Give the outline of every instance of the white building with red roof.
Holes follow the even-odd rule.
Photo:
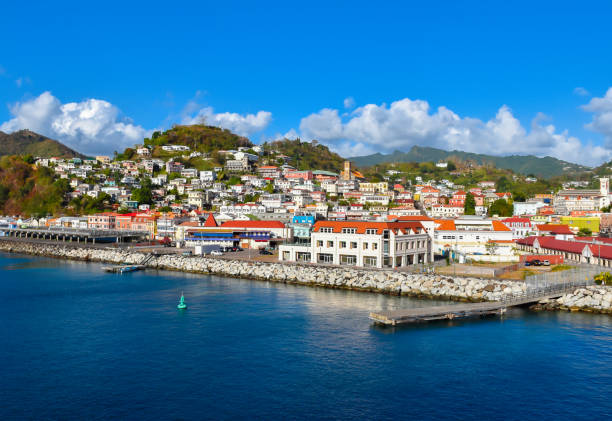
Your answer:
[[[434,251],[440,254],[444,254],[449,251],[463,255],[488,254],[487,243],[491,242],[498,245],[497,254],[510,255],[514,244],[512,230],[500,221],[476,217],[465,217],[452,220],[436,220],[436,225],[434,237]]]
[[[421,263],[428,263],[431,258],[431,239],[423,225],[418,221],[398,221],[378,222],[356,221],[318,221],[314,224],[310,245],[290,244],[279,246],[279,261],[298,261],[322,264],[329,264],[351,266],[386,268],[398,268]]]

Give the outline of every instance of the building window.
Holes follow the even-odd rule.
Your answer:
[[[365,242],[363,244],[363,249],[366,250],[368,249],[368,244],[369,243]]]
[[[351,242],[350,244],[350,248],[352,249],[356,249],[357,247],[357,242]]]
[[[343,228],[342,231],[342,233],[347,234],[355,234],[356,232],[356,228]]]
[[[327,241],[327,246],[328,248],[332,248],[334,246],[334,242],[332,241]]]
[[[318,240],[317,243],[317,247],[323,247],[323,242],[322,240]]]
[[[377,257],[370,256],[366,256],[363,258],[363,262],[364,266],[369,267],[376,267],[377,265]]]
[[[373,250],[377,250],[378,248],[378,243],[372,243],[372,248]]]
[[[317,255],[317,259],[318,263],[333,263],[333,256],[332,254],[320,253]]]
[[[369,235],[376,235],[377,233],[377,229],[366,229],[366,234]]]
[[[333,232],[333,228],[331,227],[321,227],[319,231],[319,232],[324,233],[331,233]]]
[[[340,241],[340,246],[338,247],[342,248],[346,248],[346,242],[344,241]]]
[[[357,261],[357,257],[353,255],[340,255],[340,264],[343,265],[356,265]]]

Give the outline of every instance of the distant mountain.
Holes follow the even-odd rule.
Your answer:
[[[570,173],[577,173],[592,169],[589,167],[560,160],[549,156],[541,158],[531,155],[496,156],[458,151],[449,151],[428,147],[413,146],[409,152],[396,151],[390,154],[375,153],[371,155],[349,158],[357,167],[367,167],[382,163],[397,162],[432,162],[454,160],[452,161],[473,162],[479,165],[489,164],[498,168],[507,169],[526,175],[532,174],[539,177],[549,178]]]
[[[29,130],[21,130],[8,134],[0,131],[0,156],[9,155],[31,155],[35,157],[59,157],[68,158],[79,157],[83,158],[85,156],[57,141],[36,133]]]

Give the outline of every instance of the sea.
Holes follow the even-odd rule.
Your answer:
[[[120,275],[105,273],[99,264],[0,253],[0,420],[235,420],[239,419],[270,420],[540,420],[545,419],[598,420],[612,417],[612,316],[582,313],[544,312],[514,309],[502,316],[424,323],[394,328],[375,326],[368,318],[369,311],[440,304],[440,302],[379,294],[297,286],[249,280],[150,270]],[[184,294],[188,310],[176,310],[180,294]]]

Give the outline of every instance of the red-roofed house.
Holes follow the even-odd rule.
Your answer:
[[[535,236],[517,240],[517,247],[521,250],[537,254],[562,255],[566,261],[571,261],[579,263],[585,263],[596,264],[607,267],[612,267],[612,246],[603,244],[592,244],[579,241],[567,240],[562,240],[551,237],[539,236]]]
[[[531,221],[529,218],[513,217],[509,218],[505,218],[500,221],[513,231],[513,236],[515,239],[522,238],[528,235],[530,235],[532,230]]]
[[[488,254],[487,243],[492,242],[498,244],[495,254],[502,256],[509,256],[513,255],[513,231],[501,222],[496,220],[475,218],[460,218],[452,220],[435,220],[436,226],[434,236],[434,252],[442,254],[451,251],[460,256],[465,255],[469,255],[477,253],[481,255]]]
[[[574,234],[571,230],[568,225],[558,224],[543,224],[537,225],[535,227],[536,234],[540,236],[553,236],[557,239],[562,240],[568,240],[574,238]]]
[[[449,205],[455,207],[464,207],[466,197],[467,193],[463,190],[459,190],[453,194],[452,198],[449,199]]]

